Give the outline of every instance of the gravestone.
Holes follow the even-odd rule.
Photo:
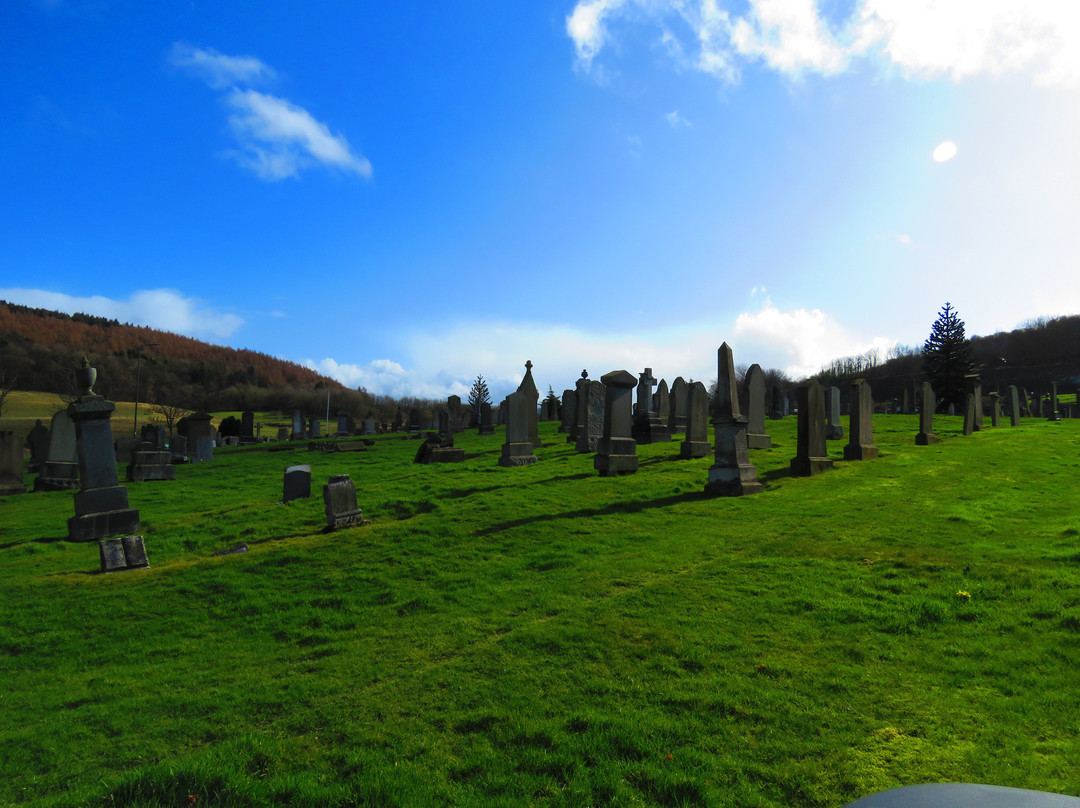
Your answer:
[[[316,418],[311,418],[309,421],[308,435],[309,439],[316,439],[321,437],[321,421]]]
[[[718,350],[717,396],[715,402],[715,413],[712,421],[714,429],[714,464],[710,467],[704,491],[708,496],[739,496],[756,494],[762,490],[762,484],[758,480],[755,467],[750,463],[747,438],[747,419],[741,415],[738,398],[738,390],[731,348],[725,342]]]
[[[784,396],[782,400],[782,417],[786,417],[790,414],[791,404],[790,400],[788,396]]]
[[[1022,416],[1030,417],[1032,416],[1028,392],[1024,389],[1019,391],[1021,402],[1021,412]]]
[[[347,437],[351,434],[349,414],[343,411],[338,411],[336,415],[337,422],[337,426],[335,434],[336,437]]]
[[[666,425],[660,419],[652,407],[652,388],[657,382],[653,376],[651,368],[645,368],[643,372],[639,375],[636,393],[637,403],[632,425],[632,436],[636,444],[645,444],[670,441],[671,437]]]
[[[166,444],[166,432],[164,428],[156,424],[148,424],[143,426],[140,431],[141,439],[141,443],[149,443],[154,448],[158,450],[164,449]]]
[[[377,429],[375,420],[373,416],[369,414],[365,419],[364,424],[361,430],[361,434],[366,436],[369,435],[373,435],[377,434]]]
[[[873,402],[869,384],[860,379],[851,384],[851,409],[849,419],[849,442],[844,449],[844,460],[865,460],[878,457],[879,453],[878,447],[874,445],[872,428]]]
[[[26,486],[24,482],[24,441],[13,431],[0,431],[0,496],[21,494],[26,492]]]
[[[152,442],[141,442],[132,453],[132,461],[127,467],[127,481],[132,482],[155,481],[170,481],[175,479],[175,470],[171,462],[171,453],[167,450],[160,450]]]
[[[666,380],[661,379],[657,388],[657,392],[653,395],[654,403],[654,411],[656,416],[667,429],[670,419],[670,394]],[[670,429],[667,430],[670,438]]]
[[[189,447],[197,445],[198,439],[204,436],[215,442],[217,438],[216,431],[213,426],[211,413],[199,411],[186,416],[177,423],[177,433],[187,438]]]
[[[539,399],[539,391],[535,384],[531,371],[533,365],[530,359],[525,364],[526,372],[517,390],[527,399],[530,405],[527,409],[527,435],[534,448],[541,448],[541,443],[538,433],[538,417],[537,406]]]
[[[285,442],[289,440],[290,431],[288,427],[279,427],[277,432],[276,439],[277,442]]]
[[[963,426],[963,435],[970,436],[973,432],[977,430],[976,421],[976,397],[974,393],[968,393],[966,399]]]
[[[1057,383],[1052,381],[1050,394],[1048,411],[1046,415],[1048,421],[1061,421],[1058,402]]]
[[[530,393],[519,390],[507,396],[500,413],[504,408],[507,412],[506,441],[503,445],[498,465],[505,467],[528,465],[536,463],[538,459],[534,453],[534,445],[530,439],[529,433],[530,423],[529,414],[536,412],[535,400]]]
[[[33,491],[52,491],[77,489],[79,485],[76,439],[74,423],[64,409],[54,414],[51,421],[49,446],[41,474],[35,480]]]
[[[449,432],[443,432],[437,433],[429,432],[426,438],[421,444],[414,458],[414,463],[421,464],[461,462],[465,459],[464,449],[454,446],[453,435]],[[445,415],[449,423],[449,415],[445,410],[440,412],[441,416]]]
[[[92,541],[120,534],[133,534],[139,529],[139,511],[129,507],[126,487],[118,484],[116,461],[110,419],[116,405],[93,393],[92,388],[98,374],[84,361],[84,365],[76,370],[76,381],[79,388],[79,397],[68,406],[67,412],[74,423],[79,470],[80,490],[74,494],[75,516],[68,519],[68,536],[73,541]]]
[[[182,464],[188,462],[188,442],[186,437],[182,435],[174,435],[170,443],[169,449],[171,454],[171,462],[174,464]]]
[[[826,440],[843,439],[844,431],[840,421],[840,391],[838,387],[830,386],[826,391],[826,412],[827,418],[825,432]]]
[[[421,414],[418,408],[412,408],[410,411],[408,424],[406,430],[408,434],[420,434],[422,431]]]
[[[213,462],[213,454],[214,442],[209,436],[197,436],[195,443],[196,448],[195,457],[196,462]]]
[[[1016,427],[1020,422],[1020,414],[1018,388],[1014,385],[1009,385],[1009,402],[1010,425]]]
[[[496,421],[498,426],[505,426],[507,422],[508,410],[507,398],[504,398],[499,407]]]
[[[682,394],[687,403],[684,429],[685,437],[680,450],[680,457],[686,459],[698,458],[707,456],[712,448],[708,440],[709,412],[709,403],[708,394],[703,383],[695,382],[689,385],[684,385],[684,390]]]
[[[833,462],[827,455],[825,432],[825,398],[823,388],[816,382],[797,387],[797,455],[790,462],[790,469],[792,476],[813,476],[833,468]]]
[[[241,417],[240,445],[250,445],[256,443],[254,415],[253,411],[243,411]]]
[[[447,410],[449,418],[448,434],[461,433],[464,429],[464,424],[461,401],[460,397],[456,395],[450,395],[447,399]]]
[[[632,408],[634,391],[637,385],[632,374],[623,369],[603,375],[601,380],[605,390],[603,435],[597,443],[597,453],[594,459],[594,467],[602,477],[633,473],[638,469],[638,458],[636,454],[636,442],[632,436],[633,426]],[[641,377],[651,376],[648,370]]]
[[[749,449],[766,449],[772,447],[772,439],[765,432],[766,387],[764,374],[759,364],[755,363],[748,368],[745,379],[747,390],[748,405],[747,422],[747,441]]]
[[[562,395],[562,403],[560,417],[560,424],[557,431],[560,433],[568,434],[573,432],[573,426],[576,421],[576,394],[574,390],[566,389]]]
[[[574,400],[574,408],[573,417],[567,435],[567,442],[576,444],[578,435],[580,430],[582,415],[582,409],[587,404],[583,390],[583,386],[587,381],[587,369],[583,369],[581,377],[575,382]]]
[[[340,475],[331,475],[327,483],[323,488],[324,510],[327,522],[327,529],[332,531],[340,527],[368,525],[370,520],[365,520],[361,510],[357,504],[355,485],[348,474]]]
[[[902,396],[901,411],[902,414],[910,414],[910,403],[909,392],[907,388],[905,387],[902,392]]]
[[[938,442],[938,438],[933,434],[933,418],[936,408],[936,398],[930,382],[923,382],[920,409],[920,430],[915,439],[916,445],[930,445]]]
[[[295,465],[286,468],[284,474],[282,505],[298,498],[310,498],[311,470],[310,465]]]
[[[140,443],[142,443],[141,439],[133,436],[124,436],[116,439],[114,446],[115,462],[127,464],[131,462],[133,458],[133,453]]]
[[[149,567],[143,539],[140,535],[119,538],[103,539],[99,541],[100,571],[104,573],[136,569],[144,569]]]
[[[495,431],[493,424],[491,403],[485,401],[480,404],[478,435],[492,435]]]
[[[38,473],[48,458],[48,450],[50,442],[50,429],[42,424],[41,420],[37,419],[34,426],[27,435],[26,443],[30,448],[30,457],[29,472]]]
[[[972,431],[980,431],[984,423],[982,394],[981,377],[976,374],[971,374],[965,377],[968,381],[970,385],[970,393],[974,398],[974,406],[972,426]]]
[[[771,392],[771,404],[769,414],[769,420],[781,420],[784,416],[784,404],[779,385],[773,385]]]
[[[1000,397],[997,392],[991,392],[989,395],[990,400],[991,418],[991,426],[997,428],[999,425],[1001,414],[1001,408]]]
[[[304,425],[302,413],[299,409],[294,409],[292,413],[292,430],[290,439],[294,441],[301,441],[307,439],[307,435],[304,429]]]
[[[689,385],[683,377],[678,376],[672,384],[670,393],[668,427],[670,435],[685,434],[687,429],[687,412],[689,404],[688,391]]]
[[[604,433],[606,391],[603,382],[583,378],[578,381],[577,397],[578,401],[578,432],[574,450],[579,453],[588,453],[595,452]]]

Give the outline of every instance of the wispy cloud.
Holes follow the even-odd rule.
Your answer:
[[[201,49],[182,42],[176,42],[169,55],[169,63],[188,72],[215,89],[224,89],[238,85],[253,85],[274,79],[277,75],[270,67],[254,56],[228,56],[210,48]]]
[[[676,109],[671,112],[665,114],[663,117],[673,129],[677,130],[691,127],[692,126],[691,122],[681,115]]]
[[[58,311],[70,314],[83,313],[171,332],[200,339],[221,339],[229,337],[244,324],[244,320],[237,315],[215,309],[202,300],[185,296],[175,289],[138,290],[125,300],[100,296],[80,297],[52,291],[35,289],[10,288],[0,290],[0,299],[21,305]]]
[[[266,181],[274,181],[298,176],[302,170],[315,166],[331,167],[366,178],[372,177],[372,166],[364,156],[355,154],[344,136],[333,132],[305,109],[286,99],[260,92],[246,85],[257,84],[272,80],[276,74],[269,66],[253,56],[228,56],[211,49],[202,49],[176,42],[170,54],[170,63],[194,75],[214,89],[223,91],[222,101],[229,110],[228,124],[239,147],[225,151],[228,156]]]
[[[617,24],[655,27],[659,48],[674,57],[681,68],[688,63],[729,83],[738,80],[742,64],[757,60],[794,79],[808,73],[828,75],[843,71],[857,58],[872,58],[897,68],[906,76],[958,80],[1026,71],[1040,86],[1080,86],[1080,12],[1074,0],[953,0],[944,3],[927,0],[858,0],[846,18],[830,21],[816,0],[750,0],[745,14],[736,17],[725,6],[724,0],[580,0],[567,19],[567,33],[574,43],[577,67],[596,73],[599,53],[618,41],[612,28]],[[690,31],[690,36],[677,37],[675,30]]]

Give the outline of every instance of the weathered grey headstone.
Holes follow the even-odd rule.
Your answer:
[[[825,435],[827,440],[838,439],[843,438],[844,432],[843,428],[840,422],[840,391],[838,387],[830,386],[826,391],[826,419]]]
[[[844,449],[844,460],[865,460],[878,457],[880,449],[874,444],[872,427],[873,405],[871,390],[869,384],[860,379],[851,384],[851,409],[849,419],[849,442]]]
[[[482,402],[480,406],[478,435],[494,435],[494,431],[491,402]]]
[[[304,426],[303,416],[299,409],[294,409],[292,413],[292,429],[290,439],[296,441],[307,440],[307,435]]]
[[[972,427],[972,431],[980,431],[984,423],[981,378],[978,374],[972,374],[966,377],[970,386],[970,393],[974,398],[974,405]]]
[[[85,364],[75,372],[80,394],[76,401],[69,405],[67,411],[75,426],[80,489],[74,496],[75,516],[68,519],[68,537],[74,541],[91,541],[120,534],[133,534],[139,529],[139,511],[129,507],[126,487],[118,484],[116,458],[112,437],[110,419],[116,405],[93,393],[92,387],[96,379],[96,370]]]
[[[683,377],[679,376],[673,381],[670,392],[668,427],[671,435],[685,433],[687,428],[688,384]]]
[[[577,389],[578,397],[578,432],[574,450],[579,453],[588,453],[595,452],[604,433],[606,391],[603,382],[583,378],[578,381]]]
[[[508,418],[508,406],[507,399],[504,398],[499,407],[496,420],[497,426],[505,426]]]
[[[344,411],[338,411],[336,415],[337,425],[335,435],[337,437],[348,437],[351,433],[348,413]]]
[[[910,414],[910,398],[908,389],[905,387],[902,392],[901,414]]]
[[[1058,402],[1057,383],[1052,381],[1050,394],[1048,411],[1046,415],[1048,421],[1060,421],[1061,419]]]
[[[772,447],[772,438],[765,433],[766,386],[764,374],[759,364],[755,363],[748,368],[745,378],[748,398],[747,429],[747,440],[749,449],[763,449]]]
[[[286,468],[284,474],[282,504],[287,503],[293,500],[310,497],[311,467],[306,465],[296,465]]]
[[[465,454],[463,448],[455,447],[452,432],[430,432],[421,444],[414,458],[414,463],[422,464],[462,462],[465,458]],[[449,424],[449,415],[445,410],[440,412],[446,415],[446,419]]]
[[[502,452],[497,464],[506,467],[528,465],[538,462],[534,452],[534,445],[530,439],[529,433],[530,423],[529,414],[536,411],[535,401],[529,393],[519,390],[507,396],[502,409],[507,410],[506,441],[502,447]]]
[[[41,420],[37,419],[34,426],[27,435],[26,443],[30,448],[30,457],[29,472],[38,473],[48,458],[48,452],[50,441],[50,429],[44,426]]]
[[[327,521],[327,530],[334,530],[340,527],[365,525],[370,523],[364,519],[361,509],[357,505],[355,486],[347,473],[340,475],[331,475],[327,483],[323,488],[324,510]]]
[[[996,391],[989,393],[991,414],[991,426],[997,428],[999,425],[1001,414],[1001,404],[999,395]]]
[[[255,430],[254,412],[249,410],[241,413],[240,445],[248,445],[256,443]]]
[[[646,444],[671,441],[671,437],[666,424],[661,420],[652,406],[652,387],[657,384],[657,380],[653,377],[651,368],[646,368],[639,376],[636,393],[637,402],[632,425],[632,436],[637,444]]]
[[[0,431],[0,496],[12,495],[25,493],[23,456],[24,452],[24,441],[13,431]]]
[[[175,470],[171,462],[171,453],[167,450],[159,450],[152,442],[142,442],[132,454],[132,461],[127,467],[127,481],[132,482],[157,481],[170,481],[175,479]]]
[[[176,434],[170,442],[169,448],[171,455],[171,462],[174,464],[182,464],[188,462],[188,442],[185,436]]]
[[[541,441],[538,434],[538,415],[537,406],[539,399],[539,391],[535,384],[531,371],[533,365],[530,359],[525,364],[526,372],[517,390],[529,401],[530,405],[527,409],[527,433],[529,442],[536,448],[541,448]]]
[[[656,417],[660,419],[661,423],[667,428],[670,418],[670,395],[667,383],[665,379],[661,379],[657,387],[657,391],[654,395],[654,409]],[[670,436],[670,430],[668,432]]]
[[[576,394],[574,390],[566,389],[562,395],[562,404],[560,416],[560,425],[557,431],[560,433],[568,434],[573,432],[573,426],[576,421]]]
[[[1010,425],[1016,427],[1020,422],[1020,408],[1018,390],[1015,385],[1009,385],[1009,405]]]
[[[213,453],[214,443],[211,437],[205,436],[197,436],[195,444],[196,451],[195,456],[196,462],[213,462]]]
[[[78,468],[75,429],[73,421],[64,409],[54,414],[51,421],[49,445],[41,473],[34,481],[34,491],[46,491],[71,490],[79,487]]]
[[[965,411],[963,425],[963,435],[968,436],[977,430],[976,419],[976,397],[974,393],[968,393],[966,398]]]
[[[316,439],[321,437],[321,421],[316,418],[309,419],[308,438],[311,439]]]
[[[916,445],[929,445],[939,442],[933,431],[933,418],[936,408],[936,398],[930,382],[923,382],[920,409],[920,430],[915,439]]]
[[[714,463],[709,470],[705,493],[710,496],[738,496],[756,494],[763,489],[757,477],[756,468],[750,463],[747,438],[747,419],[741,415],[732,352],[726,341],[718,350],[718,366],[716,407],[712,422],[714,429]]]
[[[198,437],[207,436],[212,442],[217,440],[216,431],[213,426],[211,413],[203,411],[197,411],[186,416],[177,423],[177,433],[187,438],[189,446],[197,445]]]
[[[769,420],[781,420],[785,414],[784,408],[785,406],[779,385],[773,385],[771,392],[771,405],[769,415]]]
[[[141,442],[151,444],[153,448],[160,450],[165,448],[167,434],[165,429],[161,426],[157,424],[145,424],[140,431]]]
[[[361,432],[362,435],[373,435],[377,434],[377,429],[375,420],[372,415],[368,415],[365,419]]]
[[[464,429],[464,422],[461,401],[460,397],[456,395],[450,395],[447,399],[447,411],[449,418],[448,427],[449,433],[461,433]]]
[[[618,370],[604,375],[601,379],[605,389],[604,420],[603,435],[597,444],[597,453],[594,458],[594,467],[602,477],[633,473],[638,469],[638,458],[636,454],[636,442],[632,436],[633,420],[632,410],[634,389],[637,385],[632,374],[624,370]],[[643,377],[649,374],[647,370]]]
[[[685,437],[680,450],[680,458],[689,459],[707,456],[712,448],[708,440],[709,412],[709,404],[708,393],[703,383],[695,382],[689,385],[684,385],[682,396],[686,398]]]
[[[825,434],[825,398],[823,388],[816,382],[797,387],[797,455],[790,462],[790,469],[792,476],[812,476],[831,469],[834,462],[828,458]]]
[[[114,458],[117,463],[130,463],[133,458],[133,453],[142,441],[137,437],[125,435],[116,439],[114,446]]]
[[[138,535],[99,540],[99,546],[100,568],[101,572],[111,572],[135,569],[144,569],[149,567],[143,536]]]
[[[420,411],[416,408],[412,408],[409,415],[409,419],[406,432],[410,434],[418,434],[423,432]]]

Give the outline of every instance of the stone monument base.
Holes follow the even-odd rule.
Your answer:
[[[771,436],[764,434],[747,433],[748,449],[767,449],[772,447],[772,441]]]
[[[462,462],[465,458],[465,454],[463,449],[458,447],[449,447],[445,448],[432,448],[429,462],[434,463],[449,463]]]
[[[137,531],[140,524],[139,513],[137,509],[126,509],[78,515],[68,519],[68,533],[70,541],[83,542],[94,541],[110,536]]]
[[[645,444],[661,442],[668,442],[672,440],[670,433],[666,425],[655,415],[639,416],[635,418],[632,429],[632,437],[637,444]]]
[[[504,467],[513,467],[535,464],[539,459],[535,456],[532,442],[526,442],[524,443],[511,443],[503,444],[502,450],[502,454],[498,461],[498,465]]]
[[[601,477],[617,476],[634,473],[638,470],[639,460],[636,454],[629,455],[609,454],[597,454],[594,458],[594,467]]]
[[[708,456],[711,450],[711,444],[704,441],[694,441],[686,440],[681,444],[680,457],[684,459],[693,459]]]
[[[916,435],[915,444],[924,446],[933,444],[939,442],[938,437],[932,433],[923,433],[921,432]]]
[[[790,471],[792,476],[801,477],[813,476],[832,469],[833,467],[833,462],[830,458],[824,457],[817,457],[803,458],[795,457],[790,462]]]
[[[842,439],[844,435],[844,430],[842,426],[826,424],[825,429],[825,434],[826,440],[831,440]]]
[[[844,447],[843,458],[848,461],[859,460],[867,460],[879,457],[879,448],[875,445],[855,445],[849,444]]]

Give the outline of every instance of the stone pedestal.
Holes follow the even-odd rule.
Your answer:
[[[751,495],[761,492],[763,487],[757,477],[756,468],[749,461],[747,437],[747,423],[745,419],[731,419],[719,418],[714,420],[715,462],[709,470],[708,481],[704,489],[705,493],[710,496],[734,496]]]
[[[507,418],[506,429],[506,441],[502,447],[502,453],[498,461],[498,466],[509,467],[529,465],[538,462],[534,452],[534,445],[529,436],[529,431],[533,422],[529,416],[530,411],[535,413],[535,400],[530,392],[522,392],[520,389],[507,397],[501,409],[505,409]]]
[[[89,386],[86,393],[68,407],[67,411],[75,426],[78,462],[81,488],[74,496],[75,516],[68,520],[69,538],[74,541],[92,541],[118,534],[135,533],[139,527],[139,511],[128,507],[127,489],[118,483],[110,420],[115,405],[89,392]]]
[[[789,465],[792,476],[812,476],[833,468],[833,462],[827,455],[825,432],[825,407],[824,392],[818,383],[814,382],[809,385],[798,387],[797,456],[791,460]]]
[[[638,468],[638,459],[636,455],[636,442],[631,436],[631,426],[632,396],[635,385],[634,377],[628,371],[622,370],[605,374],[601,380],[605,390],[604,417],[604,434],[597,443],[597,453],[594,459],[594,467],[601,476],[614,476],[636,472]]]
[[[639,465],[639,460],[636,454],[636,441],[632,438],[611,438],[605,437],[598,440],[597,453],[594,459],[594,468],[602,477],[623,475],[637,472]]]
[[[137,482],[157,480],[166,480],[171,481],[175,479],[175,471],[171,461],[171,453],[167,451],[160,451],[154,448],[148,443],[144,443],[132,453],[132,462],[127,467],[127,481],[132,482]]]

